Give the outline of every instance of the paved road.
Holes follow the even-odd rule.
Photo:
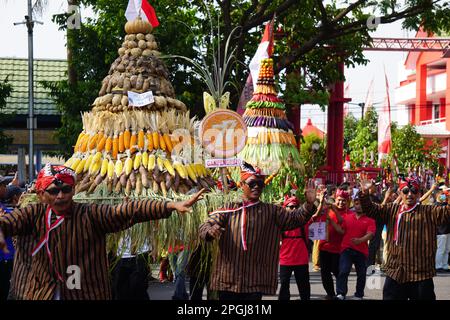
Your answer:
[[[382,300],[382,290],[384,283],[385,277],[378,272],[374,275],[367,278],[365,293],[365,299],[378,300]],[[166,283],[162,284],[157,281],[150,283],[148,290],[151,300],[170,300],[174,291],[174,283]],[[434,278],[435,290],[436,296],[438,300],[450,300],[450,273],[440,273]],[[311,297],[312,300],[323,300],[325,296],[325,292],[322,286],[321,281],[320,272],[312,272],[310,269]],[[353,296],[356,284],[356,275],[353,271],[350,275],[348,284],[349,290],[349,298]],[[298,300],[299,296],[294,277],[291,277],[291,300]],[[277,300],[278,296],[264,296],[262,300]],[[158,278],[157,270],[153,272],[153,277]],[[206,299],[206,290],[204,293],[204,299]],[[189,288],[188,281],[185,286]]]

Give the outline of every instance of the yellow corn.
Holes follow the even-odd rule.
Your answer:
[[[76,174],[80,174],[81,173],[84,171],[84,167],[86,162],[86,158],[85,158],[81,159],[81,160],[77,166],[77,168],[75,170]]]
[[[153,150],[154,146],[152,135],[152,134],[148,132],[146,135],[147,137],[148,144],[147,148],[150,153]]]
[[[81,132],[78,137],[74,148],[74,152],[77,152],[79,149],[85,135],[85,133],[83,132]]]
[[[108,169],[109,162],[107,158],[103,159],[101,166],[101,168],[100,172],[101,176],[103,176],[107,173]]]
[[[155,165],[156,159],[154,154],[150,154],[152,155],[149,155],[148,164],[148,171],[152,171],[154,169]]]
[[[123,164],[121,160],[119,159],[118,159],[115,164],[115,173],[117,177],[121,177],[120,176],[123,170]]]
[[[175,176],[175,171],[171,163],[168,159],[164,159],[163,162],[165,168],[166,168],[170,175]]]
[[[157,157],[157,164],[160,171],[163,171],[164,170],[164,166],[163,161],[161,157]]]
[[[166,146],[165,141],[162,135],[159,134],[159,140],[160,148],[164,151],[166,151]]]
[[[154,149],[158,150],[160,146],[159,141],[159,136],[158,132],[153,132],[152,135],[153,141],[153,145]]]
[[[72,170],[76,170],[77,168],[77,167],[81,161],[81,158],[75,158],[73,162],[70,166]]]
[[[105,150],[108,154],[112,149],[113,143],[113,138],[110,136],[108,136],[105,142]],[[117,138],[115,138],[116,140],[117,142]]]
[[[120,133],[118,140],[118,151],[121,152],[121,153],[125,151],[124,138],[124,134],[122,133]]]
[[[142,162],[142,155],[139,151],[135,156],[133,166],[134,170],[137,170],[140,166]]]
[[[184,166],[179,162],[177,162],[173,164],[174,169],[177,171],[181,178],[186,179],[187,177],[187,171],[186,173]]]
[[[126,129],[123,135],[123,137],[124,145],[125,149],[129,149],[130,147],[131,134],[129,130],[127,129]]]
[[[185,166],[186,170],[190,179],[194,181],[195,182],[197,182],[197,178],[194,171],[193,171],[192,167],[188,164],[186,165]]]
[[[203,170],[203,165],[199,163],[195,163],[194,165],[193,163],[193,169],[195,169],[196,175],[201,177],[201,178],[205,177]]]
[[[143,151],[144,146],[145,142],[145,138],[144,137],[145,135],[143,130],[141,129],[138,134],[138,141],[137,143],[139,150]]]
[[[167,150],[170,154],[172,152],[173,148],[173,147],[170,137],[166,132],[163,136],[163,139],[166,145]]]
[[[102,163],[101,161],[94,161],[94,157],[91,164],[91,166],[89,168],[89,174],[92,175],[96,175],[99,171],[101,167]]]
[[[102,154],[101,152],[96,152],[96,154],[94,156],[93,161],[96,162],[101,160]]]
[[[142,153],[142,165],[145,167],[143,168],[147,168],[148,165],[149,155],[147,151],[146,151]]]
[[[71,157],[71,158],[67,160],[64,164],[65,167],[71,167],[72,163],[74,162],[75,158]]]
[[[93,154],[92,154],[88,156],[83,169],[83,172],[87,172],[90,167],[90,166],[92,162],[92,160],[94,156]]]
[[[115,165],[112,159],[110,159],[108,163],[107,174],[108,178],[111,179],[113,178],[115,169]]]
[[[128,176],[131,172],[133,168],[133,159],[132,161],[131,157],[128,157],[125,162],[124,167],[125,174]]]
[[[98,138],[98,136],[100,135],[96,134],[92,136],[89,141],[88,146],[88,150],[92,150],[96,147]]]

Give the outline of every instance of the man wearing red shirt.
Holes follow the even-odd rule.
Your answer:
[[[296,280],[301,300],[310,300],[310,291],[311,291],[309,279],[309,256],[307,244],[309,240],[308,237],[308,233],[309,222],[305,226],[284,232],[282,235],[282,243],[280,249],[280,285],[279,300],[290,300],[290,280],[293,271]],[[300,204],[299,200],[294,196],[290,197],[286,196],[282,207],[289,211],[293,211],[299,208]]]
[[[348,207],[349,194],[344,188],[338,188],[335,195],[335,205],[324,215],[320,216],[313,221],[327,221],[328,223],[327,236],[328,234],[327,240],[321,240],[319,244],[319,259],[320,263],[322,284],[327,294],[326,299],[330,300],[336,297],[332,275],[337,279],[339,272],[339,262],[341,242],[343,235],[338,232],[340,224],[341,224],[345,215],[349,212]]]
[[[376,231],[376,225],[374,220],[366,216],[363,212],[358,198],[354,198],[354,208],[355,212],[348,214],[344,217],[340,232],[344,233],[341,245],[340,261],[339,266],[339,273],[336,284],[337,299],[344,300],[348,290],[348,278],[352,265],[355,265],[357,276],[355,299],[361,300],[364,295],[364,291],[366,280],[366,274],[367,268],[366,264],[369,253],[368,245],[368,241],[372,239]]]

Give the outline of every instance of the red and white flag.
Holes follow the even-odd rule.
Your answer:
[[[262,59],[268,58],[272,56],[273,50],[273,44],[274,40],[273,33],[274,22],[275,16],[267,25],[266,23],[264,34],[262,39],[254,56],[250,62],[249,66],[250,72],[240,98],[237,111],[241,116],[244,112],[244,109],[246,104],[251,98],[258,79],[259,72]]]
[[[135,20],[139,15],[144,20],[148,21],[155,29],[159,24],[154,8],[149,4],[147,0],[129,0],[129,2],[126,10],[125,15],[128,21]]]
[[[386,90],[386,97],[381,111],[379,115],[378,122],[378,167],[381,163],[382,159],[386,157],[390,153],[392,144],[391,139],[391,125],[390,104],[389,89],[388,80],[385,72]]]
[[[373,107],[373,103],[374,87],[374,80],[372,77],[371,83],[370,81],[369,87],[367,92],[365,101],[364,106],[364,113],[363,115],[365,119],[366,114],[369,110],[369,109]]]

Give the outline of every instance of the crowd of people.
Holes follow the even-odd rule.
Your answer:
[[[192,248],[180,244],[169,248],[161,261],[160,281],[175,281],[174,300],[201,300],[206,287],[209,299],[230,300],[261,300],[264,295],[278,295],[279,300],[290,300],[290,279],[294,275],[301,301],[311,299],[310,261],[314,271],[319,271],[327,300],[349,300],[348,280],[353,266],[356,272],[356,287],[351,299],[360,300],[365,296],[366,278],[374,273],[384,230],[386,237],[383,246],[382,272],[385,276],[383,300],[436,299],[433,278],[437,272],[448,272],[450,245],[450,188],[436,182],[426,191],[416,177],[411,176],[383,185],[367,180],[351,183],[319,185],[309,182],[305,190],[303,203],[294,193],[286,195],[283,203],[279,205],[260,201],[265,186],[264,177],[258,169],[244,163],[241,169],[242,200],[210,213],[208,218],[199,228],[199,242]],[[148,244],[138,252],[130,247],[130,237],[122,237],[119,248],[113,255],[119,258],[110,277],[111,254],[106,251],[106,235],[126,229],[137,223],[169,217],[174,210],[186,214],[206,190],[200,190],[188,200],[181,202],[163,202],[151,200],[127,201],[120,205],[81,204],[73,201],[76,174],[68,167],[47,165],[38,175],[35,187],[39,202],[23,208],[18,206],[23,190],[13,182],[9,184],[0,178],[0,197],[3,203],[0,210],[0,300],[11,299],[25,300],[118,299],[146,300],[150,271],[147,264],[152,247]],[[78,265],[82,274],[80,287],[73,291],[65,285],[67,266]],[[217,254],[211,254],[211,243],[217,243]],[[188,276],[190,281],[188,291],[185,283]],[[315,234],[318,229],[322,228],[324,232]]]

